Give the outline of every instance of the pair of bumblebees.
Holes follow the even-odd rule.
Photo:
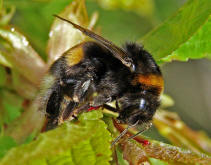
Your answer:
[[[93,108],[106,105],[112,101],[116,101],[116,108],[111,108],[111,110],[119,113],[119,117],[117,119],[120,123],[129,124],[127,130],[132,126],[139,124],[151,123],[152,118],[160,103],[160,98],[163,88],[163,80],[161,72],[151,55],[140,46],[135,43],[126,43],[123,48],[119,48],[111,42],[103,38],[95,33],[57,15],[56,17],[73,25],[73,26],[84,34],[95,40],[84,42],[73,47],[67,51],[57,60],[51,65],[47,78],[52,79],[50,87],[44,95],[44,102],[42,103],[42,107],[46,112],[48,120],[47,129],[50,129],[61,123],[65,120],[69,120],[82,111],[86,111],[91,107]]]

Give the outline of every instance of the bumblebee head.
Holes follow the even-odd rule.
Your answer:
[[[118,118],[117,118],[120,123],[132,125],[136,123],[141,124],[148,121],[152,120],[152,118],[154,114],[160,103],[155,97],[143,94],[141,95],[130,94],[130,95],[125,96],[120,99],[120,105],[122,109],[120,113]]]

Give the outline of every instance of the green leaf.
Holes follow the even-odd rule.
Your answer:
[[[211,58],[211,15],[208,20],[204,26],[194,35],[185,43],[182,45],[175,51],[170,55],[163,60],[170,61],[174,59],[183,61],[187,61],[189,59],[197,59],[207,57]]]
[[[17,146],[16,145],[16,143],[12,137],[6,136],[0,136],[0,158],[1,158],[5,155],[7,151],[13,147]]]
[[[5,68],[0,65],[0,87],[4,86],[4,85],[6,82],[6,73]]]
[[[106,128],[106,124],[99,118],[102,118],[102,113],[99,111],[92,111],[94,112],[84,113],[79,117],[79,121],[73,122],[66,122],[59,127],[55,129],[42,134],[38,136],[36,140],[28,144],[17,147],[9,151],[3,158],[0,162],[0,165],[11,164],[15,161],[17,165],[32,164],[36,164],[33,162],[38,162],[41,164],[62,164],[66,163],[71,164],[95,164],[108,165],[111,158],[111,153],[110,146],[111,138],[110,134]]]
[[[165,61],[165,58],[177,49],[191,38],[196,32],[200,30],[203,25],[207,22],[208,18],[211,13],[211,1],[209,0],[189,0],[183,7],[178,10],[175,14],[162,24],[142,38],[142,42],[146,50],[148,50],[158,62]]]
[[[4,103],[3,101],[3,106],[6,111],[7,114],[4,119],[6,124],[8,124],[21,115],[21,108],[15,106],[10,104],[11,103],[9,103],[5,101]]]
[[[0,105],[1,109],[0,114],[0,120],[1,118],[0,125],[4,124],[8,124],[21,115],[22,107],[22,105],[23,99],[16,95],[10,92],[5,90],[1,90],[0,92],[0,96],[1,100]]]

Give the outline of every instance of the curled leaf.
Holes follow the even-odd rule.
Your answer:
[[[149,157],[158,159],[166,161],[170,163],[191,164],[199,164],[206,165],[210,164],[211,160],[211,158],[206,155],[202,154],[198,154],[191,152],[192,151],[182,149],[178,147],[173,146],[160,142],[155,141],[153,140],[149,140],[150,143],[147,145],[141,145],[136,142],[132,141],[124,140],[120,145],[123,151],[124,158],[130,162],[131,162],[136,165],[142,162],[146,162],[147,161]]]
[[[186,150],[182,148],[163,143],[158,141],[152,140],[146,137],[142,136],[137,136],[132,140],[128,140],[128,136],[129,137],[133,135],[132,131],[128,131],[124,138],[120,140],[120,146],[123,151],[123,155],[126,160],[132,164],[137,164],[145,162],[149,162],[151,160],[148,158],[153,158],[161,160],[172,163],[196,164],[194,163],[202,164],[206,164],[208,165],[211,161],[211,157],[201,153],[196,153],[189,150]],[[114,125],[121,133],[124,129],[124,125],[119,124],[114,121]]]
[[[193,151],[198,153],[202,152],[211,155],[211,141],[208,136],[207,137],[204,133],[195,131],[191,129],[183,122],[180,119],[176,113],[164,111],[165,110],[159,110],[156,114],[153,121],[155,125],[158,129],[161,134],[167,138],[174,144],[181,147],[187,148]]]
[[[169,96],[165,94],[162,94],[161,97],[161,107],[163,108],[170,107],[174,105],[174,100]]]
[[[69,24],[63,21],[56,19],[55,20],[51,28],[49,35],[50,38],[48,42],[48,46],[47,50],[48,54],[48,64],[51,64],[57,59],[66,51],[70,48],[79,43],[85,40],[85,37],[81,32],[74,28]],[[96,15],[89,21],[86,9],[84,0],[77,0],[72,2],[69,6],[67,6],[63,12],[59,14],[60,16],[70,20],[77,24],[81,25],[84,27],[88,28],[92,28],[93,27],[95,23],[97,18]]]
[[[21,74],[30,81],[36,85],[38,85],[46,70],[46,66],[44,62],[41,58],[30,45],[28,40],[21,34],[13,28],[9,30],[4,28],[0,28],[0,36],[4,39],[11,45],[11,49],[6,51],[3,55],[6,60],[7,61],[12,64],[13,67]]]

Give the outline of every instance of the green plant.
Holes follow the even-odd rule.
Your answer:
[[[48,40],[48,30],[53,20],[49,13],[53,14],[61,11],[60,15],[68,18],[86,27],[93,29],[97,19],[97,15],[95,12],[89,20],[84,1],[75,0],[75,2],[71,3],[64,0],[58,1],[54,0],[48,1],[30,1],[24,0],[20,1],[10,0],[4,2],[6,7],[3,6],[3,0],[0,3],[0,123],[1,127],[0,144],[0,164],[44,164],[115,164],[117,161],[120,164],[137,164],[143,162],[151,164],[166,164],[166,162],[173,164],[209,164],[211,161],[210,155],[211,145],[211,141],[205,134],[194,131],[187,127],[179,118],[175,113],[171,113],[164,110],[174,103],[168,96],[164,95],[161,107],[154,117],[154,124],[158,129],[162,135],[171,141],[173,145],[165,144],[159,141],[152,140],[147,137],[143,136],[138,137],[134,140],[127,141],[126,137],[121,140],[117,148],[110,149],[110,143],[125,126],[114,124],[111,118],[112,114],[108,114],[106,110],[95,111],[81,114],[77,123],[73,121],[64,123],[62,126],[48,132],[39,133],[44,121],[44,115],[40,112],[36,110],[40,100],[36,96],[38,92],[41,80],[51,63],[68,48],[81,41],[86,40],[86,38],[71,26],[68,26],[64,23],[55,19],[49,33],[50,37]],[[160,65],[174,60],[186,61],[190,59],[211,58],[211,16],[211,1],[207,0],[189,0],[172,16],[163,23],[147,34],[139,39],[145,47],[153,56]],[[9,24],[15,10],[16,6],[19,15],[12,22],[18,27],[14,27]],[[126,8],[123,1],[119,7]],[[18,28],[22,29],[23,33],[19,32]],[[28,40],[23,34],[26,34],[29,38]],[[47,47],[47,56],[44,48]],[[33,50],[34,46],[38,51]],[[27,21],[20,21],[24,19]],[[150,142],[146,144],[143,142]]]

